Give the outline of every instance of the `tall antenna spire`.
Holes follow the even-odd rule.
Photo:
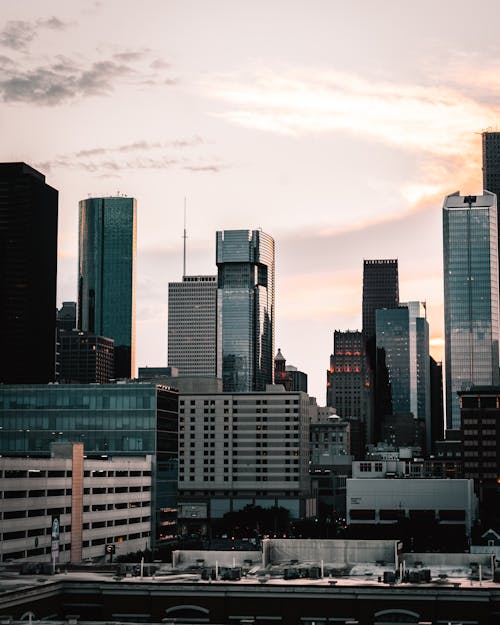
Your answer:
[[[186,196],[184,199],[184,221],[183,242],[183,279],[186,275],[186,241],[187,237],[186,224]]]

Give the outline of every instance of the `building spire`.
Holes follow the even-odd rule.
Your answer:
[[[183,279],[186,275],[186,241],[187,237],[186,224],[186,197],[184,197],[184,220],[183,241]]]

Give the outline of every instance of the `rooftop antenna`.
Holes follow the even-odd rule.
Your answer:
[[[183,242],[183,279],[186,275],[186,241],[187,237],[186,228],[186,196],[184,199],[184,221]]]

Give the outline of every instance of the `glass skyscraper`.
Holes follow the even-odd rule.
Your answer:
[[[135,376],[135,278],[136,244],[136,199],[127,197],[108,197],[83,199],[79,204],[79,267],[78,300],[78,328],[86,332],[114,339],[115,343],[115,377],[120,378],[129,378]]]
[[[265,385],[273,382],[274,352],[274,239],[260,230],[232,230],[216,232],[216,259],[218,270],[217,314],[218,318],[218,359],[222,364],[223,389],[229,392],[245,392],[265,390]]]
[[[460,409],[457,391],[466,390],[475,385],[499,385],[499,313],[497,203],[496,196],[485,190],[483,196],[460,196],[458,192],[445,198],[443,209],[444,294],[445,322],[446,415],[446,429],[460,429]]]
[[[425,304],[415,301],[402,304],[396,309],[381,309],[376,311],[376,334],[377,358],[383,357],[383,363],[387,370],[390,387],[391,414],[410,414],[424,421],[426,426],[426,448],[431,449],[431,429],[429,328],[426,316]]]

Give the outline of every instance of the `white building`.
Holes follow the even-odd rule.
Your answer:
[[[292,518],[306,516],[310,489],[309,470],[309,396],[302,392],[285,392],[283,387],[270,386],[267,392],[245,393],[181,394],[179,404],[179,485],[180,507],[179,518],[220,518],[227,512],[241,509],[250,504],[268,508],[277,505],[288,509]]]
[[[353,478],[347,480],[347,524],[369,524],[367,525],[396,523],[402,518],[409,518],[415,520],[431,517],[442,524],[460,524],[465,526],[466,534],[470,536],[471,526],[476,516],[477,501],[473,488],[473,480],[459,479],[414,479],[410,478],[392,479]],[[384,462],[374,462],[374,469],[382,476]],[[360,462],[360,466],[371,464]],[[353,476],[356,470],[353,464]]]
[[[53,458],[22,458],[0,457],[0,561],[19,559],[34,561],[51,561],[51,531],[53,520],[57,517],[60,529],[57,563],[79,562],[88,558],[105,558],[107,545],[114,545],[116,555],[143,550],[150,547],[151,525],[151,456],[137,457],[116,457],[100,460],[84,458],[82,443],[53,445]]]
[[[194,276],[183,276],[182,282],[169,282],[168,311],[168,366],[177,367],[180,377],[191,376],[198,376],[221,377],[221,372],[217,371],[216,345],[217,339],[216,329],[217,285],[217,276],[211,275],[207,276],[198,275]]]

